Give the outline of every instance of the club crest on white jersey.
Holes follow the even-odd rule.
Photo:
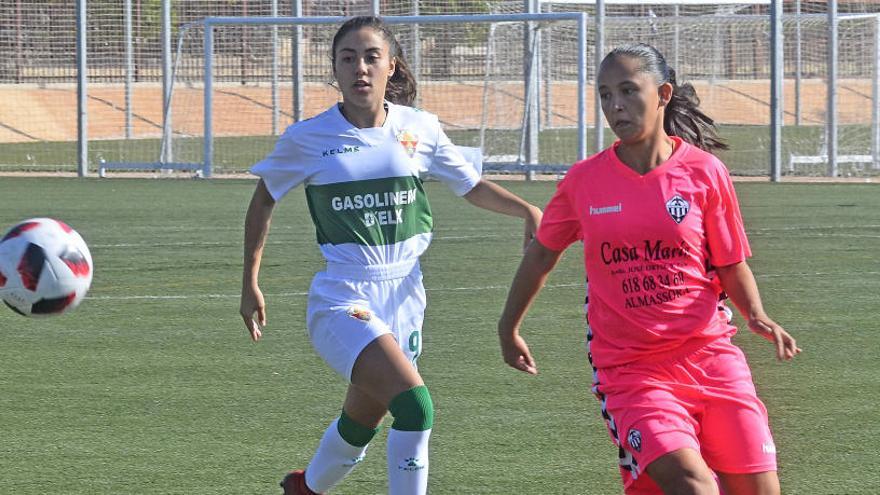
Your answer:
[[[679,225],[689,211],[690,205],[681,195],[677,194],[667,201],[665,206],[672,219]]]
[[[410,158],[414,157],[419,141],[418,135],[407,129],[402,129],[397,135],[398,142],[402,145],[407,154]]]

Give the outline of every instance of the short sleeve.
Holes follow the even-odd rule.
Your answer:
[[[273,199],[277,201],[284,197],[289,191],[306,180],[307,176],[307,167],[303,160],[303,154],[288,130],[279,138],[272,152],[250,169],[251,173],[262,178]]]
[[[575,210],[569,184],[572,180],[570,173],[558,184],[556,192],[544,209],[542,220],[536,235],[539,242],[549,249],[556,251],[563,251],[570,245],[582,238],[581,226]]]
[[[726,266],[740,262],[751,256],[751,252],[744,226],[737,197],[728,170],[719,162],[713,175],[715,183],[707,195],[707,203],[704,215],[705,228],[709,253],[709,260],[713,266]]]
[[[451,141],[437,122],[438,137],[434,154],[428,168],[428,173],[446,184],[457,196],[463,196],[479,183],[481,178],[475,167],[468,161]]]

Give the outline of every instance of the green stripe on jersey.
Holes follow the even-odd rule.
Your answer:
[[[336,244],[353,243],[372,246],[388,245],[403,241],[416,235],[431,232],[433,225],[431,210],[420,179],[413,176],[405,176],[306,186],[306,195],[310,212],[316,228],[318,244]]]

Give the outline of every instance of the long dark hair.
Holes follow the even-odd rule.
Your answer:
[[[389,46],[391,57],[396,60],[396,67],[387,84],[384,97],[392,103],[411,106],[417,95],[416,82],[404,58],[402,47],[394,34],[381,18],[373,16],[358,16],[350,19],[343,23],[334,36],[331,49],[331,58],[334,68],[336,61],[336,50],[339,40],[348,33],[365,27],[369,27],[380,33]]]
[[[653,46],[643,43],[620,46],[614,49],[603,59],[602,64],[619,57],[628,57],[640,60],[641,66],[636,70],[652,74],[659,85],[669,82],[673,88],[671,99],[665,107],[664,122],[664,130],[669,135],[677,136],[685,141],[706,151],[725,150],[730,148],[719,136],[713,119],[708,116],[699,109],[700,101],[693,86],[689,83],[679,85],[676,80],[676,73],[667,63],[664,56]]]

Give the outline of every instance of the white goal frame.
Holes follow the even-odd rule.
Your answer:
[[[383,21],[389,24],[420,24],[520,22],[524,25],[529,22],[564,21],[573,21],[577,24],[578,36],[577,83],[577,161],[587,157],[587,118],[586,114],[587,59],[588,15],[585,13],[552,13],[500,14],[470,15],[392,16],[384,17]],[[204,27],[204,52],[203,56],[204,125],[203,133],[204,139],[202,162],[198,164],[178,164],[190,169],[199,170],[202,177],[212,177],[214,149],[212,122],[213,122],[213,70],[214,28],[218,26],[251,25],[282,26],[298,26],[328,24],[341,24],[347,17],[333,17],[208,17],[195,24]],[[539,164],[518,164],[528,172],[541,168]],[[105,164],[109,169],[124,164]],[[183,32],[193,24],[184,27],[179,38],[183,40]],[[533,87],[533,91],[537,92],[537,87]],[[525,56],[536,56],[534,53]],[[170,105],[166,102],[166,110]],[[169,142],[162,146],[170,146]],[[598,63],[600,59],[593,62]]]

